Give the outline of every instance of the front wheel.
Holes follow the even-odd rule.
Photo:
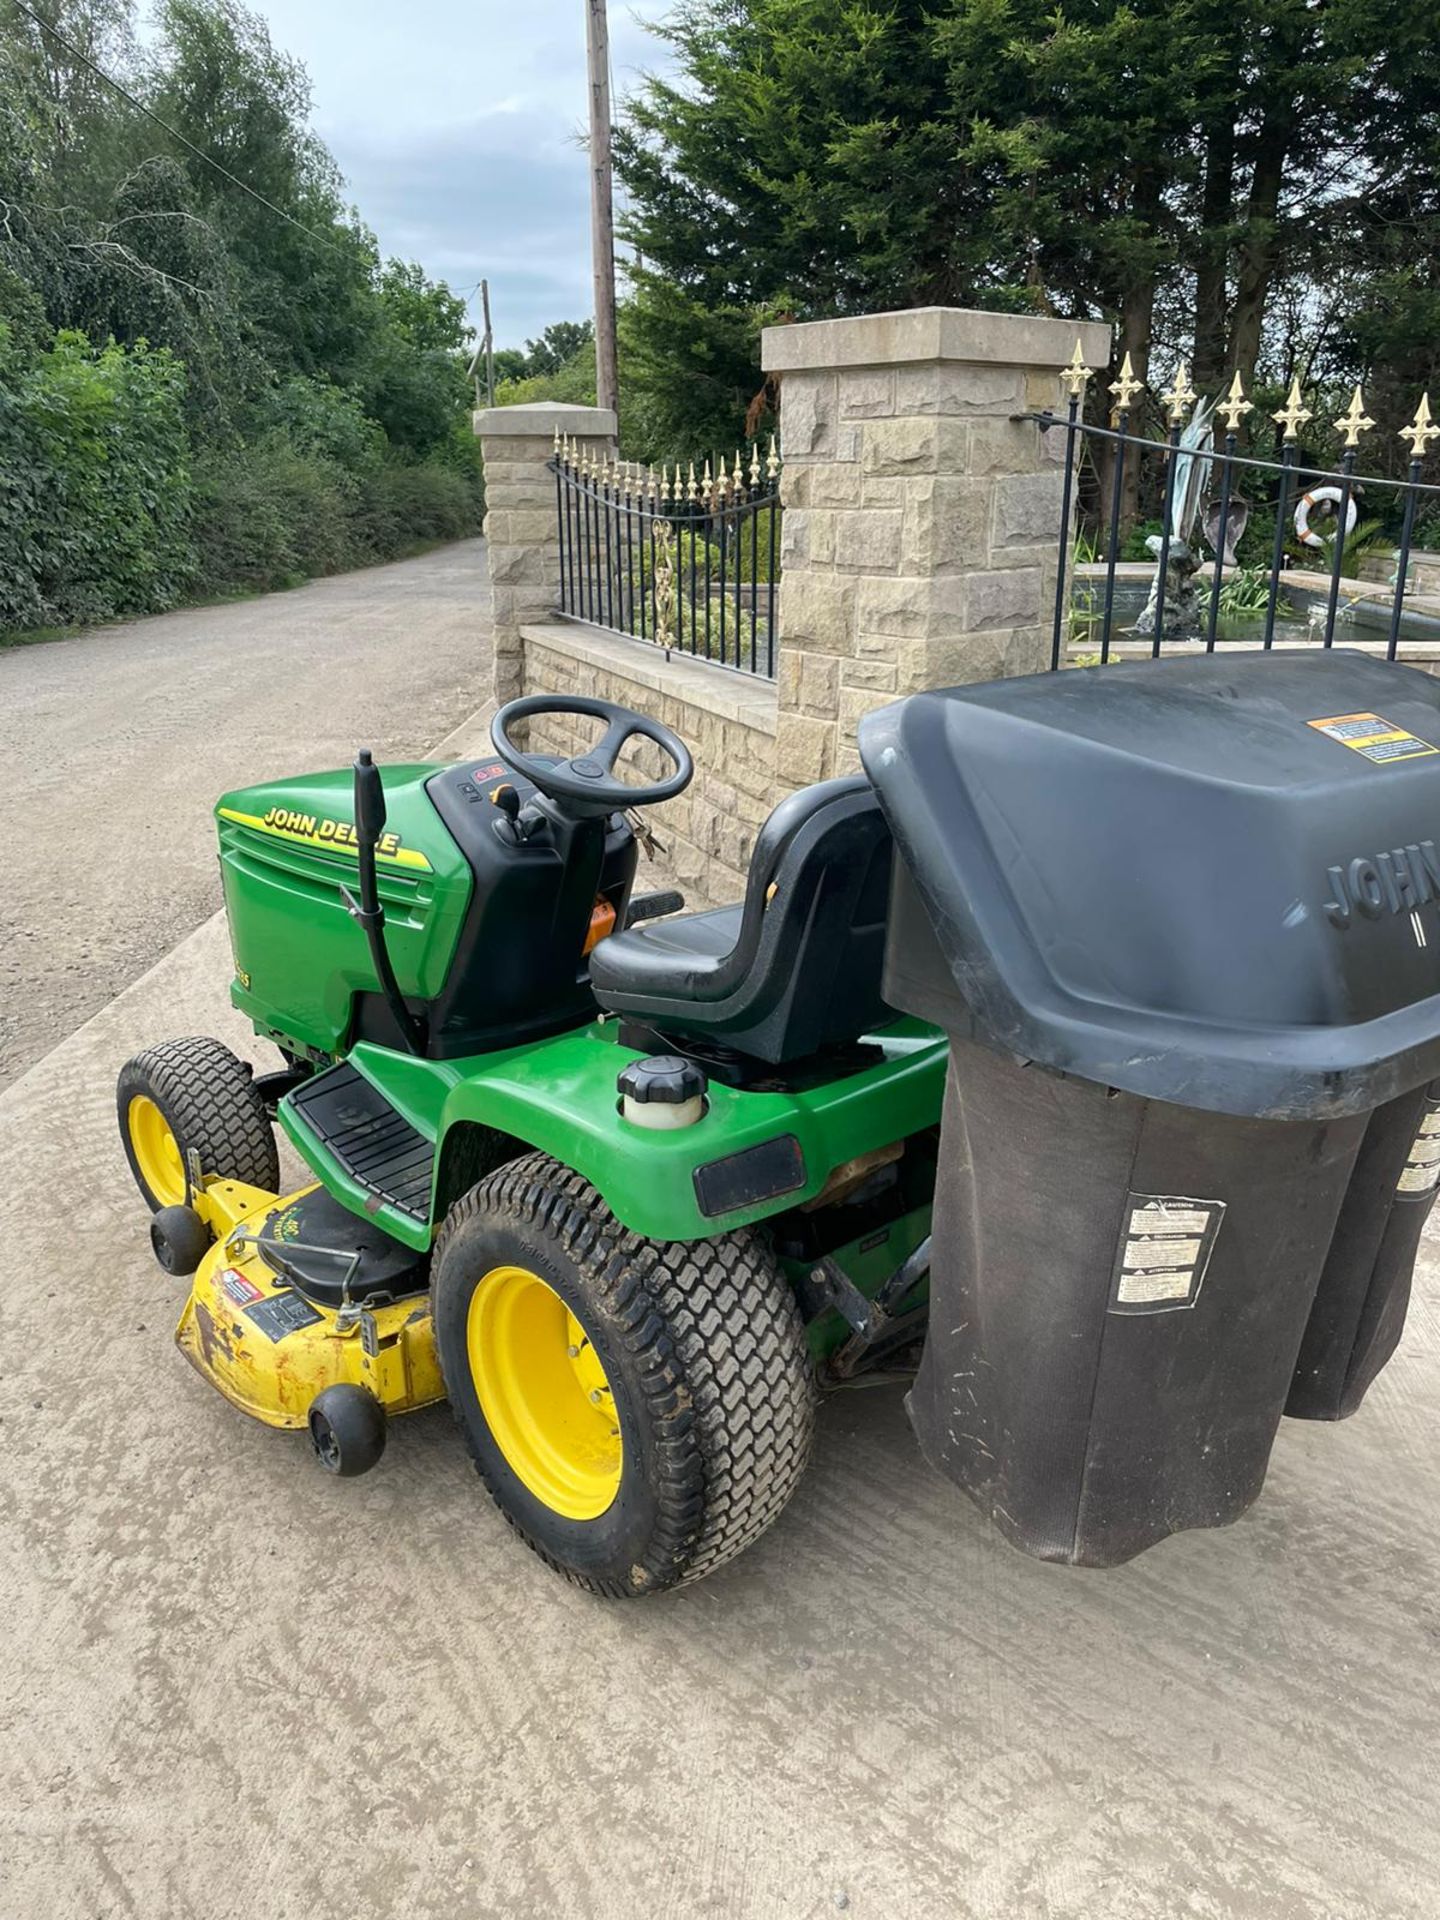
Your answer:
[[[251,1069],[217,1039],[199,1036],[156,1044],[129,1060],[121,1070],[117,1084],[117,1114],[123,1146],[136,1184],[152,1212],[195,1204],[196,1190],[192,1177],[192,1157],[198,1161],[201,1177],[234,1180],[272,1192],[279,1188],[279,1163],[275,1137]]]
[[[745,1230],[695,1244],[656,1243],[624,1230],[589,1183],[545,1155],[531,1154],[502,1167],[455,1203],[438,1238],[432,1268],[433,1318],[448,1395],[478,1470],[505,1518],[538,1554],[575,1584],[616,1598],[658,1590],[707,1575],[744,1549],[780,1515],[808,1459],[815,1396],[803,1327],[793,1294],[760,1236]]]

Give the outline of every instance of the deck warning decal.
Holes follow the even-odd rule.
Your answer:
[[[1397,1196],[1420,1198],[1433,1195],[1440,1176],[1440,1101],[1429,1100],[1420,1127],[1397,1183]]]
[[[1159,1195],[1129,1193],[1113,1276],[1109,1311],[1124,1314],[1150,1313],[1192,1307],[1196,1302],[1226,1205],[1223,1201]]]
[[[1363,712],[1307,721],[1307,725],[1376,763],[1386,763],[1434,754],[1440,750],[1374,713]]]
[[[318,1322],[323,1317],[309,1303],[293,1292],[281,1292],[245,1308],[244,1313],[272,1343],[278,1343],[294,1332]]]

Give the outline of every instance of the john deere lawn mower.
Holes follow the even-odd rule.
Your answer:
[[[684,743],[656,721],[599,699],[530,696],[496,715],[493,759],[314,775],[228,794],[216,808],[238,1006],[284,1061],[258,1077],[215,1040],[183,1039],[142,1052],[119,1075],[119,1124],[162,1267],[193,1278],[177,1340],[226,1399],[270,1426],[308,1431],[321,1464],[342,1477],[376,1465],[390,1416],[448,1397],[481,1477],[514,1529],[569,1579],[608,1595],[653,1591],[712,1571],[757,1537],[789,1500],[807,1461],[816,1391],[920,1361],[907,1404],[922,1452],[1027,1552],[1078,1564],[1115,1565],[1176,1530],[1233,1521],[1258,1494],[1282,1412],[1331,1420],[1353,1411],[1399,1339],[1417,1244],[1440,1171],[1440,690],[1428,676],[1340,654],[1216,656],[1058,674],[913,695],[861,723],[863,772],[782,799],[757,837],[741,904],[687,915],[676,896],[634,894],[643,809],[680,794],[694,771]],[[518,729],[548,715],[590,722],[596,744],[564,762],[526,751]],[[275,1119],[314,1177],[281,1194]],[[636,784],[632,742],[662,774]]]

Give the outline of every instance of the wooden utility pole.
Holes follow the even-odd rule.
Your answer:
[[[591,204],[597,382],[597,406],[614,409],[617,405],[616,298],[613,219],[611,128],[608,33],[606,0],[587,0],[587,57],[590,99]]]
[[[482,278],[481,287],[484,329],[482,343],[485,369],[486,399],[487,407],[494,407],[493,334],[491,320],[488,280]]]

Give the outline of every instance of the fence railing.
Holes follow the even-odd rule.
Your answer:
[[[1373,427],[1358,386],[1346,413],[1333,423],[1344,451],[1331,469],[1300,463],[1300,429],[1313,418],[1294,380],[1286,405],[1271,416],[1283,435],[1279,462],[1239,453],[1241,425],[1253,410],[1238,374],[1218,406],[1197,398],[1183,362],[1164,395],[1169,434],[1162,441],[1134,431],[1136,399],[1143,390],[1128,355],[1109,390],[1115,402],[1110,427],[1083,420],[1085,394],[1091,376],[1078,347],[1062,379],[1069,396],[1067,413],[1028,416],[1065,436],[1058,575],[1053,615],[1052,670],[1075,658],[1109,662],[1113,646],[1146,643],[1154,658],[1173,641],[1215,647],[1235,642],[1265,649],[1292,640],[1330,648],[1337,637],[1384,639],[1386,658],[1394,660],[1409,616],[1404,603],[1417,513],[1422,502],[1440,507],[1440,488],[1419,478],[1430,443],[1440,438],[1425,396],[1401,436],[1411,449],[1404,479],[1356,475],[1359,438]],[[1347,581],[1347,543],[1355,540],[1360,497],[1380,489],[1385,521],[1399,523],[1393,583]],[[1160,531],[1145,541],[1151,557],[1140,570],[1121,559],[1128,512],[1146,461],[1151,463],[1146,491],[1160,503]],[[1071,531],[1081,475],[1090,483],[1089,536]],[[1265,529],[1264,553],[1239,556],[1252,520]],[[1426,637],[1440,641],[1440,615],[1422,619]],[[1222,444],[1215,446],[1215,420],[1224,425]],[[1313,572],[1291,547],[1317,562]]]
[[[560,556],[561,614],[653,643],[668,655],[679,653],[768,678],[775,673],[779,560],[779,460],[773,438],[767,455],[752,445],[748,456],[703,461],[698,477],[695,465],[650,467],[591,452],[558,435],[550,468],[555,477]]]

